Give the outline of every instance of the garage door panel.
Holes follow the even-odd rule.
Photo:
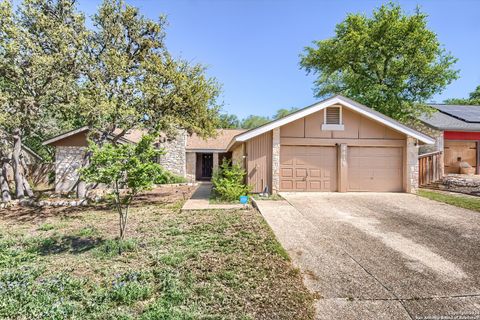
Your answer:
[[[293,180],[282,180],[281,183],[281,189],[284,190],[293,190]]]
[[[337,152],[335,147],[303,146],[281,146],[281,171],[280,182],[281,190],[298,191],[336,191]],[[293,159],[292,163],[284,160],[284,159]],[[293,181],[293,184],[288,183],[289,179]],[[293,176],[289,176],[289,172],[293,172]]]
[[[307,185],[306,181],[301,181],[297,180],[296,182],[295,180],[295,189],[300,190],[306,190]]]
[[[298,178],[306,178],[307,176],[307,169],[303,169],[304,168],[300,169],[295,169],[295,176]]]
[[[293,169],[291,168],[282,168],[281,171],[281,175],[286,178],[290,178],[293,177]]]
[[[350,147],[347,152],[348,154],[348,191],[388,191],[393,192],[398,191],[402,191],[403,187],[403,149],[390,147]]]

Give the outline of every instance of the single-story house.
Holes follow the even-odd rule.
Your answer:
[[[173,139],[168,139],[160,136],[156,146],[164,149],[165,153],[157,161],[166,169],[173,173],[186,178],[190,181],[210,179],[214,170],[224,158],[230,158],[231,154],[226,149],[232,137],[246,130],[231,129],[217,129],[216,136],[206,140],[194,134],[190,136],[184,131],[179,131],[177,136]],[[87,136],[89,131],[89,127],[83,127],[59,135],[44,141],[42,145],[49,145],[55,147],[55,192],[69,192],[74,188],[79,178],[78,171],[84,161],[85,150],[88,145]],[[123,143],[138,143],[145,132],[141,130],[130,130],[119,140]]]
[[[247,183],[253,186],[253,192],[262,192],[267,188],[270,192],[287,191],[338,191],[415,192],[418,186],[418,144],[432,144],[436,141],[427,135],[400,123],[370,108],[345,97],[337,95],[295,112],[285,117],[235,136],[227,149],[232,152],[233,162],[243,164],[247,172]]]
[[[436,110],[432,115],[425,115],[420,118],[426,128],[422,131],[435,138],[436,141],[434,145],[422,147],[419,153],[424,153],[436,151],[443,151],[444,174],[459,173],[459,167],[458,165],[460,161],[466,162],[476,169],[476,174],[480,174],[480,106],[452,105],[429,105]]]
[[[254,129],[248,131],[219,129],[216,136],[205,140],[195,135],[189,136],[182,130],[175,139],[160,141],[158,146],[164,148],[166,152],[159,161],[165,168],[192,181],[210,179],[213,170],[225,157],[233,162],[240,165],[247,171],[246,182],[253,187],[253,192],[304,191],[340,191],[414,192],[418,186],[418,148],[420,144],[432,144],[436,141],[425,134],[404,125],[374,110],[342,96],[337,95]],[[56,191],[70,191],[78,178],[77,169],[81,166],[88,131],[86,127],[71,131],[48,140],[43,143],[56,147]],[[142,132],[136,129],[124,136],[124,140],[134,143],[140,139]]]

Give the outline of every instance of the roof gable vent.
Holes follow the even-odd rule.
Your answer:
[[[335,106],[330,106],[325,108],[324,111],[324,122],[322,125],[322,130],[334,130],[339,131],[344,130],[343,120],[342,117],[342,107],[339,105],[333,105]]]

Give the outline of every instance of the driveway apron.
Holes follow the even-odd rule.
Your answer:
[[[294,262],[303,272],[306,285],[317,294],[317,319],[419,319],[423,317],[457,316],[465,313],[472,319],[480,319],[480,221],[478,213],[443,204],[409,194],[391,193],[283,193],[284,201],[258,201],[258,207],[280,241],[290,254]]]

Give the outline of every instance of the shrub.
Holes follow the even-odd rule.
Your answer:
[[[212,182],[214,187],[214,192],[215,196],[221,200],[230,201],[234,201],[238,200],[240,196],[248,194],[251,188],[243,183],[246,172],[239,165],[235,164],[233,166],[229,160],[224,160],[220,167],[214,171],[212,178]]]
[[[183,183],[187,182],[186,178],[174,174],[162,168],[161,172],[158,175],[155,180],[155,184],[168,184]]]

